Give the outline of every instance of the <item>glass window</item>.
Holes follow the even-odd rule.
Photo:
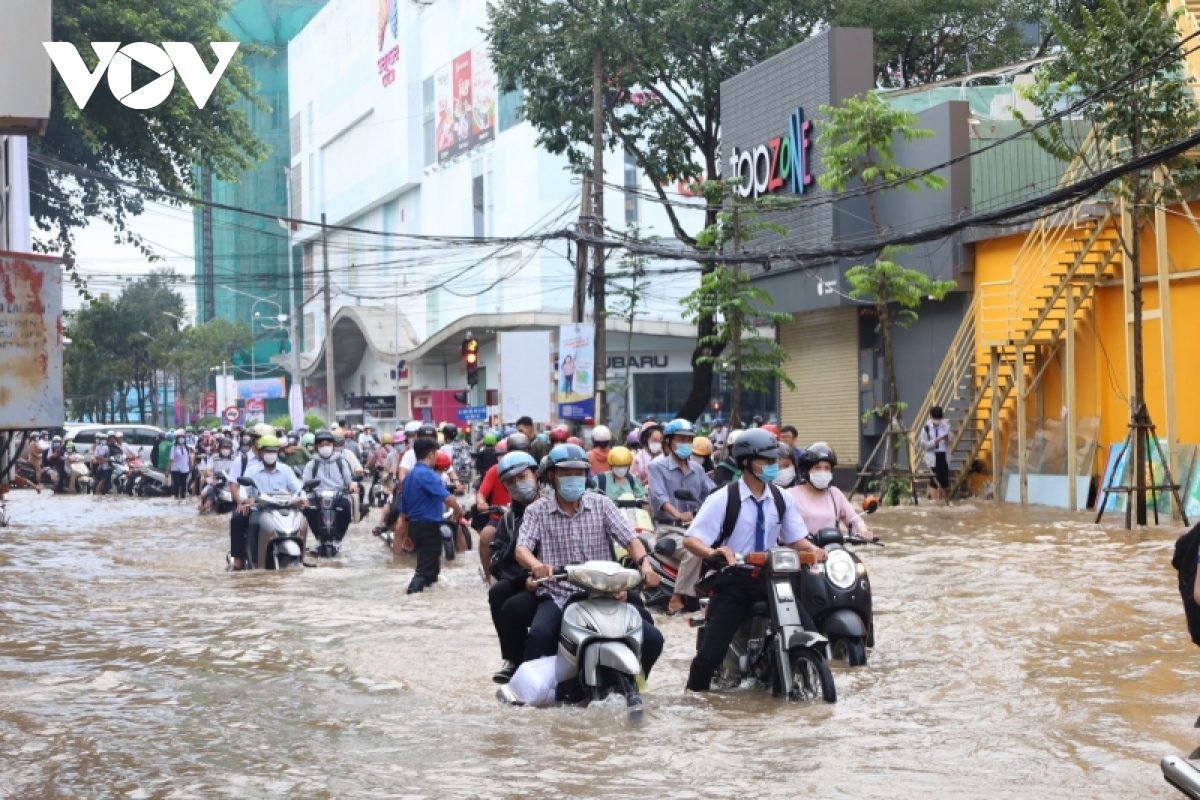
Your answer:
[[[485,234],[485,212],[484,179],[481,174],[472,178],[473,235],[476,237],[483,237]]]
[[[642,420],[652,417],[660,420],[673,418],[686,400],[692,388],[692,372],[663,373],[633,373],[634,418]],[[777,382],[772,381],[771,387],[765,392],[742,391],[740,415],[744,422],[758,414],[766,419],[774,419],[777,415]],[[720,402],[720,415],[728,419],[732,398],[731,377],[718,374],[713,377],[712,399],[713,403]],[[707,423],[715,415],[712,403],[701,417]]]
[[[499,131],[503,132],[513,127],[521,122],[522,97],[520,87],[519,89],[509,92],[500,92],[498,100]]]
[[[92,444],[95,440],[96,431],[84,431],[77,434],[72,439],[78,444]]]
[[[429,166],[436,163],[435,132],[435,101],[434,80],[432,76],[422,82],[423,109],[424,166]]]

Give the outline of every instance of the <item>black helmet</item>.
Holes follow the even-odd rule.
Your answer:
[[[314,442],[318,444],[323,441],[334,442],[335,438],[332,432],[327,429],[319,429],[315,435]]]
[[[436,438],[438,433],[438,432],[435,426],[429,423],[425,423],[420,426],[416,432],[416,436],[421,437]]]
[[[448,443],[457,438],[458,434],[458,429],[456,425],[449,423],[447,423],[442,426],[442,433],[445,440]]]
[[[577,445],[569,444],[557,445],[551,449],[548,455],[549,463],[549,469],[555,469],[561,467],[572,469],[589,469],[589,463],[587,455],[583,449]]]
[[[227,437],[222,437],[218,439],[218,448],[228,448],[233,449],[233,442]]]
[[[544,483],[549,481],[549,472],[551,464],[549,455],[545,455],[541,460],[538,465],[536,473],[538,481]]]
[[[811,468],[821,461],[829,462],[831,467],[837,467],[837,459],[836,454],[832,448],[824,442],[816,442],[802,453],[797,464],[797,469],[801,475],[807,475]]]
[[[735,463],[739,468],[744,468],[744,461],[753,458],[777,459],[779,455],[778,441],[769,432],[758,428],[752,428],[741,432],[732,447],[732,456]]]
[[[527,451],[530,445],[529,439],[525,434],[519,433],[512,433],[506,439],[508,452]]]
[[[337,434],[333,436],[333,441],[335,445],[345,445],[345,438],[342,434]]]

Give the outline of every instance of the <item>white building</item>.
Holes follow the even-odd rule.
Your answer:
[[[340,407],[349,396],[399,394],[399,417],[409,417],[411,392],[467,388],[458,348],[463,321],[471,320],[482,347],[481,380],[474,402],[484,403],[483,389],[493,389],[494,330],[550,328],[569,319],[574,271],[565,240],[508,245],[447,242],[437,237],[510,237],[565,228],[577,219],[580,187],[562,159],[537,148],[533,126],[518,120],[519,93],[498,93],[484,41],[485,0],[332,0],[293,41],[289,49],[289,97],[293,161],[293,217],[393,235],[331,231],[327,244],[333,315],[333,343]],[[646,316],[639,316],[634,345],[641,356],[673,352],[664,372],[691,373],[683,353],[690,352],[695,330],[680,324],[679,299],[694,286],[695,277],[675,274],[667,284],[654,287]],[[305,374],[310,385],[324,385],[322,288],[325,253],[319,228],[312,226],[297,233],[305,254]],[[667,237],[671,229],[659,207],[612,188],[604,196],[610,228],[636,221],[644,231]],[[619,152],[606,155],[609,184],[649,187]],[[625,357],[626,339],[615,331],[609,335],[609,355]],[[695,230],[702,223],[698,212],[685,223]],[[610,330],[625,325],[619,320],[610,320]]]

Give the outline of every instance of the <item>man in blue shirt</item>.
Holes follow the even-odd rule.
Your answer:
[[[394,543],[394,554],[399,555],[406,534],[412,541],[417,557],[416,570],[406,593],[418,593],[438,579],[442,546],[441,526],[443,518],[443,507],[450,507],[454,512],[456,521],[463,516],[463,511],[456,499],[446,488],[442,480],[433,469],[438,452],[437,440],[423,437],[416,440],[413,447],[416,462],[412,470],[405,477],[399,510],[401,514]]]

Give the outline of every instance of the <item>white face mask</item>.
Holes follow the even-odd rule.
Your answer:
[[[831,485],[833,476],[831,472],[817,471],[809,472],[809,483],[815,488],[821,490],[825,490]]]
[[[262,454],[262,459],[265,465],[274,465],[277,461],[278,457],[278,453],[274,452],[267,452]]]
[[[703,467],[705,459],[701,456],[691,456],[690,461],[694,464]]]
[[[333,454],[334,447],[327,445],[325,445],[318,448],[318,452],[320,456],[327,459],[331,457]]]
[[[776,486],[785,487],[790,486],[793,482],[795,478],[795,468],[789,467],[780,470],[773,482]]]
[[[232,452],[229,448],[222,448],[220,451],[220,455],[224,458],[229,458]]]
[[[618,478],[625,478],[629,471],[629,467],[612,467],[612,473]]]
[[[660,454],[662,450],[662,446],[661,442],[652,442],[648,444],[647,448],[650,453],[656,455]]]

